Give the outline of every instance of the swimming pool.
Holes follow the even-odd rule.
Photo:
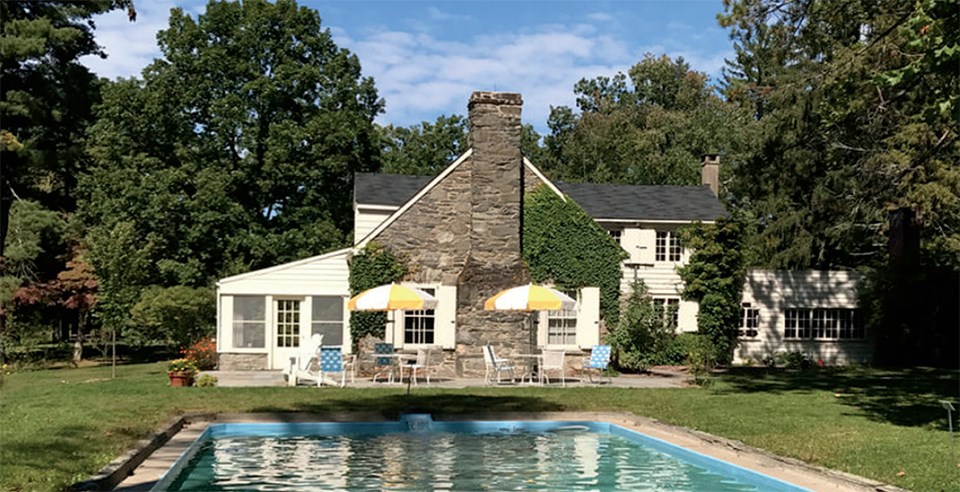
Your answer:
[[[807,489],[697,453],[620,426],[604,422],[556,421],[501,421],[437,422],[424,415],[409,415],[396,422],[211,424],[160,480],[152,490],[505,490],[574,490],[799,491]]]

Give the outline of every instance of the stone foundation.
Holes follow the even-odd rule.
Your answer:
[[[219,353],[219,360],[218,369],[222,371],[231,371],[268,370],[268,357],[266,353]]]

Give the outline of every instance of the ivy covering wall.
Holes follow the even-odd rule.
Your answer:
[[[621,263],[627,256],[618,243],[579,206],[572,200],[564,200],[543,184],[531,191],[524,197],[522,252],[534,282],[551,284],[562,289],[573,289],[591,286],[600,288],[600,302],[601,316],[607,327],[616,325],[619,314]]]
[[[681,239],[686,247],[692,250],[689,263],[678,270],[685,286],[683,298],[699,302],[698,331],[710,338],[716,352],[717,362],[728,363],[732,360],[733,350],[737,342],[737,332],[742,299],[742,290],[745,278],[745,261],[742,253],[744,240],[743,227],[737,219],[720,219],[714,224],[695,224],[681,230]]]
[[[364,291],[381,285],[399,281],[408,271],[406,262],[386,247],[375,242],[371,242],[353,256],[349,263],[349,284],[351,297]],[[386,319],[386,313],[373,311],[356,311],[351,313],[350,324],[351,336],[355,345],[365,336],[369,334],[383,339]]]

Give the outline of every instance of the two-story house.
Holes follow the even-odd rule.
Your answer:
[[[702,162],[702,186],[642,186],[553,182],[519,152],[521,95],[500,93],[473,93],[469,105],[472,147],[435,177],[377,174],[356,174],[354,200],[354,247],[220,280],[217,285],[218,313],[218,345],[221,367],[237,369],[279,369],[313,333],[323,333],[325,343],[350,348],[348,258],[371,241],[378,241],[406,257],[415,266],[405,282],[430,291],[438,298],[437,310],[390,313],[385,338],[399,347],[434,346],[444,349],[444,367],[450,375],[482,372],[481,346],[492,342],[505,354],[529,352],[537,346],[580,352],[600,342],[599,289],[589,287],[577,292],[577,310],[528,314],[484,312],[481,302],[501,289],[529,282],[529,275],[519,253],[523,193],[541,184],[579,205],[616,239],[629,256],[623,263],[622,291],[626,293],[636,278],[643,279],[654,302],[662,303],[679,331],[697,331],[697,304],[681,299],[683,284],[676,270],[690,258],[677,235],[678,228],[697,221],[710,223],[727,214],[717,197],[719,158],[708,154]],[[745,286],[741,342],[736,354],[738,360],[758,359],[777,352],[799,350],[830,363],[869,360],[870,352],[855,305],[855,276],[845,272],[750,271]]]

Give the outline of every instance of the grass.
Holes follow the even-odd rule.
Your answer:
[[[257,388],[169,388],[163,364],[141,364],[118,367],[118,379],[109,381],[110,367],[46,370],[5,375],[0,390],[0,488],[6,490],[56,490],[89,476],[171,417],[180,412],[371,411],[390,417],[409,410],[443,413],[490,411],[626,411],[741,441],[775,453],[919,491],[960,490],[960,467],[956,453],[951,457],[945,412],[938,406],[941,399],[957,400],[960,377],[956,371],[917,369],[891,371],[855,368],[799,373],[753,369],[734,370],[717,376],[707,388],[667,389],[561,388],[477,388],[462,390],[417,389],[408,397],[402,388],[375,389]]]

